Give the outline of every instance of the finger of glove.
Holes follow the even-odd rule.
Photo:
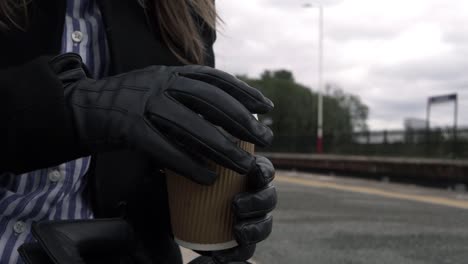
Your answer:
[[[251,192],[241,193],[236,195],[233,200],[232,207],[234,213],[238,219],[257,218],[262,217],[273,210],[276,206],[277,202],[277,196],[276,189],[273,185],[262,190],[255,192]]]
[[[225,263],[234,264],[249,264],[251,263],[246,261],[253,257],[253,255],[256,249],[256,245],[254,243],[253,245],[243,246],[239,246],[229,249],[217,251],[194,251],[202,256],[196,259],[188,264],[221,264]]]
[[[158,162],[167,168],[200,184],[207,185],[213,184],[217,177],[216,173],[210,170],[203,165],[193,159],[186,153],[171,143],[169,139],[168,139],[158,131],[151,127],[151,125],[146,123],[142,128],[138,129],[135,128],[136,131],[133,138],[135,139],[136,148],[140,149],[146,152]]]
[[[274,106],[273,102],[267,98],[258,90],[250,86],[241,80],[225,72],[206,66],[200,66],[190,65],[184,67],[179,74],[185,77],[205,82],[215,86],[223,90],[244,104],[247,109],[252,112],[261,114],[266,113],[272,110]]]
[[[220,126],[228,132],[238,138],[243,140],[248,141],[260,146],[265,146],[270,145],[273,139],[273,133],[271,129],[261,123],[237,100],[222,90],[203,82],[182,77],[180,77],[172,82],[171,87],[168,92],[171,96],[189,108],[202,115],[207,120],[213,124]]]
[[[221,251],[216,251],[212,253],[213,258],[217,264],[232,263],[232,264],[236,263],[240,264],[243,263],[247,264],[250,262],[244,262],[246,261],[253,257],[254,254],[256,249],[256,245],[254,244],[252,245],[238,246],[234,248]]]
[[[193,153],[197,153],[239,173],[244,174],[250,171],[255,161],[253,156],[239,147],[220,132],[217,128],[189,109],[169,97],[151,103],[148,108],[147,117],[156,127],[164,132],[171,139],[178,142],[185,149]]]
[[[266,215],[265,217],[254,219],[245,220],[235,224],[233,229],[236,240],[240,245],[250,245],[255,244],[266,239],[270,234],[272,230],[272,215]]]
[[[83,64],[83,62],[81,56],[75,53],[64,53],[66,54],[62,54],[55,57],[50,60],[49,64],[53,71],[58,74],[67,71],[71,69],[81,68]]]
[[[216,264],[214,259],[212,257],[204,256],[200,256],[187,263],[190,264]]]
[[[265,188],[270,182],[272,182],[275,176],[275,169],[273,165],[270,160],[263,156],[255,155],[255,165],[252,169],[248,174],[248,182],[250,189],[257,190]]]

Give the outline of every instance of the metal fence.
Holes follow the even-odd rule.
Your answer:
[[[455,130],[451,129],[415,130],[370,131],[349,134],[337,132],[324,134],[324,152],[328,154],[359,155],[381,156],[418,157],[434,158],[455,159],[464,159],[468,158],[468,128]],[[315,153],[315,145],[316,137],[314,133],[310,135],[275,135],[275,139],[272,146],[264,149],[261,151],[276,152],[309,153]]]

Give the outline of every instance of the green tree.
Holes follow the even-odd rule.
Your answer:
[[[368,131],[367,120],[369,113],[369,107],[362,103],[361,99],[357,96],[352,94],[345,93],[342,88],[335,84],[327,84],[326,89],[327,93],[331,94],[331,97],[338,101],[341,107],[347,110],[351,120],[353,131],[358,132]]]
[[[280,70],[276,71],[264,71],[259,79],[253,79],[246,76],[237,76],[250,85],[259,89],[269,98],[275,103],[275,109],[270,113],[261,116],[261,121],[272,120],[271,127],[276,136],[274,145],[284,139],[284,147],[290,147],[293,142],[287,139],[294,138],[296,141],[296,148],[303,148],[305,143],[308,147],[308,151],[313,149],[317,128],[317,109],[318,95],[309,88],[296,82],[292,73],[286,70]],[[367,118],[368,108],[360,102],[359,98],[354,96],[345,94],[342,90],[335,89],[334,93],[324,96],[324,131],[325,139],[336,141],[344,140],[344,137],[349,138],[355,127],[363,127]],[[303,143],[301,143],[301,138],[303,138]]]

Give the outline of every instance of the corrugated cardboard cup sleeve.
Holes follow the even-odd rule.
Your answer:
[[[241,175],[229,169],[223,167],[213,162],[209,162],[209,167],[218,173],[219,177],[214,185],[208,186],[202,186],[192,181],[169,170],[166,172],[169,202],[172,229],[176,241],[179,245],[196,250],[220,250],[235,247],[237,244],[234,239],[232,230],[234,219],[231,207],[233,197],[237,194],[246,191],[247,187],[247,180],[245,175]],[[242,141],[238,141],[239,146],[250,153],[254,153],[254,145],[250,143]]]

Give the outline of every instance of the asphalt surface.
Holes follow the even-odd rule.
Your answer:
[[[332,264],[343,263],[355,264],[362,263],[396,264],[457,263],[464,264],[468,263],[468,209],[468,194],[463,191],[442,190],[368,180],[351,179],[290,172],[279,172],[276,183],[279,197],[278,206],[274,213],[274,229],[269,239],[258,245],[255,260],[258,264],[275,263],[309,264],[322,263]]]

